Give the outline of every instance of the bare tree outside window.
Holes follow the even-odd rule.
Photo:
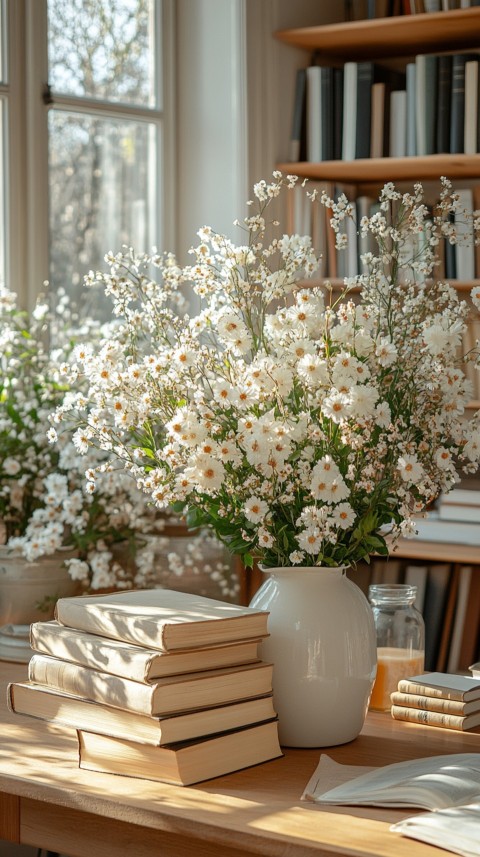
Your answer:
[[[156,241],[159,187],[158,154],[160,143],[159,100],[155,69],[159,54],[155,49],[158,37],[155,13],[159,0],[48,0],[49,93],[53,101],[49,111],[50,281],[55,288],[62,287],[77,300],[80,296],[84,274],[89,270],[104,267],[103,256],[109,250],[118,251],[123,244],[133,245],[139,250],[149,250]]]

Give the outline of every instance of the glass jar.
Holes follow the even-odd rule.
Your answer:
[[[389,710],[391,706],[390,694],[396,690],[400,679],[421,674],[424,670],[425,627],[423,617],[414,605],[417,587],[406,584],[377,584],[369,586],[369,599],[372,606],[377,638],[377,674],[370,701],[370,708],[377,710]]]

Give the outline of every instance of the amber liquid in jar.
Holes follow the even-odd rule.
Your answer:
[[[370,709],[383,711],[390,710],[391,704],[390,694],[398,689],[398,683],[402,679],[421,674],[424,670],[424,619],[414,605],[417,587],[401,584],[376,584],[369,587],[369,599],[372,605],[377,636],[377,673],[370,701]]]

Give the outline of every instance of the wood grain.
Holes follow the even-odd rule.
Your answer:
[[[407,811],[352,807],[324,808],[300,801],[304,787],[318,764],[320,750],[285,749],[285,757],[189,788],[78,770],[76,738],[74,732],[6,711],[6,682],[26,679],[24,665],[0,664],[0,717],[2,725],[0,749],[0,792],[20,797],[20,842],[44,847],[76,857],[114,857],[142,857],[157,853],[179,857],[192,853],[204,857],[236,857],[259,854],[268,857],[305,857],[309,855],[343,855],[361,857],[439,857],[438,849],[402,838],[388,831],[390,824],[412,813]],[[361,735],[354,742],[324,751],[341,764],[379,765],[420,756],[480,750],[480,735],[393,721],[389,715],[370,713]],[[16,807],[8,797],[5,806]],[[15,837],[14,824],[8,836]]]

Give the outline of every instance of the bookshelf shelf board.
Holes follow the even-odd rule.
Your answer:
[[[389,181],[411,181],[438,180],[442,175],[452,180],[480,178],[480,154],[471,155],[457,154],[435,154],[426,156],[415,156],[400,158],[372,158],[349,161],[338,160],[317,162],[289,162],[277,164],[277,169],[284,173],[315,179],[362,184],[373,182],[384,183],[387,175]]]
[[[480,7],[445,12],[373,19],[277,31],[274,36],[283,42],[305,49],[319,51],[321,60],[330,61],[346,61],[397,57],[437,51],[453,51],[472,46],[475,30],[477,34],[480,26]]]
[[[313,278],[298,281],[302,288],[318,286],[327,288],[331,287],[333,291],[340,291],[344,289],[345,284],[343,279],[330,277],[320,278],[311,277]],[[480,279],[472,279],[470,282],[444,278],[442,282],[446,280],[455,288],[457,292],[470,292],[473,287],[480,285]],[[360,292],[360,286],[355,286],[349,289],[349,293],[356,293]],[[480,402],[477,406],[480,407]]]
[[[400,540],[397,547],[391,555],[392,559],[399,558],[422,560],[433,562],[442,562],[458,564],[465,564],[480,565],[480,547],[466,545],[441,542],[425,541],[414,538]]]

